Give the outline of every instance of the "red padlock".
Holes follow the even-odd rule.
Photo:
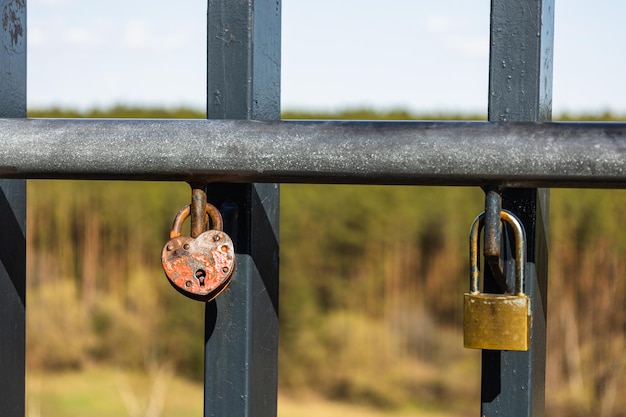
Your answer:
[[[182,224],[190,214],[191,206],[186,206],[179,211],[174,220],[170,234],[170,239],[165,245],[162,251],[162,265],[169,282],[180,292],[186,296],[199,301],[209,302],[219,295],[230,283],[235,266],[235,254],[232,240],[223,230],[222,216],[215,206],[206,203],[206,211],[212,227],[194,238],[187,236],[181,236]]]

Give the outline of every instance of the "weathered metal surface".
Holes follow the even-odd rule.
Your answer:
[[[181,236],[182,226],[185,220],[190,216],[192,205],[187,205],[180,209],[176,215],[170,232],[170,238]],[[211,228],[217,230],[223,230],[223,219],[221,214],[217,208],[211,204],[205,202],[203,214],[209,217],[211,221]],[[206,228],[209,222],[204,222],[204,231],[208,230]]]
[[[277,414],[278,350],[278,258],[279,188],[277,184],[212,184],[207,186],[207,199],[220,209],[224,217],[224,229],[231,235],[237,249],[237,270],[228,291],[207,305],[205,337],[205,417],[269,417]],[[207,71],[207,119],[280,120],[280,60],[281,0],[210,0],[208,4]],[[201,163],[193,166],[202,170],[220,168],[220,163],[212,158],[215,152],[231,155],[226,159],[248,159],[241,167],[240,178],[247,177],[244,181],[237,180],[230,174],[218,176],[215,180],[230,182],[273,182],[273,178],[260,179],[257,173],[273,171],[280,153],[285,150],[278,137],[275,144],[266,143],[255,149],[246,149],[246,134],[233,137],[228,134],[219,137],[215,144],[201,143],[196,156]],[[260,122],[230,122],[213,120],[203,123],[232,124],[267,125]],[[249,165],[254,159],[267,167]]]
[[[21,118],[26,117],[26,82],[27,78],[26,69],[26,0],[0,0],[0,113],[0,117],[14,117]]]
[[[234,183],[265,182],[449,185],[489,186],[495,184],[505,187],[522,186],[626,188],[626,123],[499,123],[477,122],[269,122],[234,120],[0,120],[0,177],[23,178],[68,178],[215,181]]]
[[[206,231],[207,227],[208,218],[206,210],[207,202],[207,196],[204,188],[206,184],[191,183],[192,194],[190,208],[191,206],[191,218],[190,235],[194,238]],[[221,220],[221,215],[219,217]]]
[[[25,385],[25,339],[26,323],[25,319],[26,307],[26,241],[25,237],[26,217],[26,185],[24,180],[0,180],[0,248],[0,406],[0,416],[15,417],[24,417]]]
[[[489,266],[496,284],[500,288],[501,292],[508,292],[508,287],[502,264],[502,253],[501,253],[503,229],[500,214],[502,210],[502,198],[499,190],[491,189],[486,190],[484,224],[484,247],[483,252],[486,262]]]
[[[514,232],[515,240],[515,285],[513,294],[497,294],[479,293],[479,256],[478,243],[480,231],[486,223],[486,211],[476,218],[470,230],[470,291],[464,295],[464,344],[466,348],[501,350],[528,351],[530,344],[531,320],[530,299],[524,292],[526,245],[526,239],[523,227],[517,218],[507,211],[501,211],[497,217],[509,224]]]
[[[26,180],[0,180],[0,370],[0,417],[23,417],[25,413],[25,396],[26,272]],[[26,118],[26,0],[0,0],[0,118]]]
[[[519,220],[510,212],[506,210],[501,210],[499,214],[499,219],[508,223],[511,227],[514,233],[515,241],[515,278],[514,293],[523,293],[525,280],[525,273],[526,251],[527,247],[525,230]],[[482,212],[474,221],[470,230],[470,292],[475,293],[479,292],[479,276],[480,278],[478,244],[480,230],[485,226],[486,212]]]
[[[222,218],[219,212],[214,206],[205,203],[205,211],[211,219],[214,229],[207,230],[195,237],[181,236],[181,230],[183,222],[190,215],[191,204],[180,210],[175,219],[170,234],[170,239],[163,248],[161,257],[163,269],[170,283],[180,292],[184,295],[199,301],[209,302],[225,290],[230,283],[235,266],[235,255],[233,243],[229,236],[222,230]]]
[[[542,417],[545,413],[545,340],[547,280],[547,248],[549,191],[544,189],[519,188],[503,190],[503,208],[512,211],[522,222],[526,231],[528,244],[526,292],[531,298],[532,323],[531,336],[531,350],[524,352],[482,350],[481,416]],[[492,0],[491,5],[489,96],[489,120],[493,122],[543,122],[551,120],[554,19],[554,0]],[[589,152],[598,144],[591,140],[583,140],[578,147],[576,138],[567,134],[562,144],[572,152],[568,158],[572,170],[579,169],[593,178],[595,170],[587,171],[577,156]],[[544,146],[548,164],[559,165],[557,153],[552,152],[550,137],[521,136],[511,153],[525,153],[527,147]],[[518,185],[524,187],[553,187],[548,183]],[[492,280],[486,279],[486,286],[490,292],[495,286]],[[509,155],[500,154],[500,161],[507,164]],[[619,153],[624,148],[622,143],[614,150]],[[554,171],[568,172],[560,167]],[[529,167],[535,166],[529,159]],[[507,261],[512,256],[507,252]],[[622,160],[618,165],[626,166]]]

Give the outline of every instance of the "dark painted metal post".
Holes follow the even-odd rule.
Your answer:
[[[547,254],[549,191],[544,189],[508,189],[503,194],[503,207],[515,213],[523,223],[527,234],[527,267],[526,292],[531,294],[533,326],[531,348],[528,352],[496,351],[483,350],[482,390],[481,397],[481,416],[543,416],[545,407],[545,345],[547,306]],[[554,0],[492,0],[491,13],[490,69],[489,92],[489,121],[546,121],[551,119],[552,87],[552,60],[554,17]]]
[[[0,180],[0,380],[0,415],[8,417],[23,417],[25,413],[25,346],[26,246],[25,242],[26,180]],[[0,118],[26,118],[26,7],[25,0],[0,0],[0,95]]]
[[[209,303],[206,310],[205,381],[205,415],[222,417],[275,416],[277,408],[278,300],[278,240],[279,188],[277,184],[243,184],[237,185],[215,184],[207,187],[207,199],[223,212],[225,230],[234,240],[237,256],[235,275],[229,288],[213,302]],[[280,120],[280,0],[208,0],[208,51],[207,118],[212,119]]]

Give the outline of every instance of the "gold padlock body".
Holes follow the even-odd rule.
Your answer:
[[[466,348],[501,350],[528,351],[530,347],[531,314],[529,297],[523,294],[516,295],[473,293],[464,293],[464,344]]]

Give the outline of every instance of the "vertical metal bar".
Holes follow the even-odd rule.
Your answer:
[[[531,295],[533,324],[531,336],[531,349],[527,352],[497,351],[483,350],[481,406],[481,416],[543,416],[545,411],[545,339],[547,307],[547,254],[549,191],[542,189],[508,189],[503,194],[503,207],[515,213],[523,223],[527,233],[527,259],[526,292]],[[491,9],[490,73],[489,88],[489,121],[546,121],[551,119],[554,12],[554,0],[492,0]]]
[[[25,221],[26,205],[26,180],[0,180],[0,394],[0,415],[8,417],[23,417],[25,413],[25,353],[26,261]],[[0,0],[0,111],[0,118],[22,118],[26,116],[26,0]]]
[[[486,189],[485,207],[484,248],[483,252],[486,261],[485,264],[489,265],[492,277],[499,288],[501,292],[507,292],[508,288],[502,263],[502,255],[501,251],[502,241],[502,231],[503,231],[501,218],[502,202],[501,190]]]
[[[206,227],[208,220],[205,207],[207,202],[207,197],[205,188],[207,184],[189,183],[192,190],[192,194],[190,212],[191,221],[190,232],[190,236],[194,238],[206,231]]]
[[[278,240],[279,188],[277,184],[214,184],[207,187],[207,199],[220,209],[224,218],[224,229],[233,239],[237,255],[235,275],[229,288],[206,308],[205,367],[205,415],[222,417],[275,416],[277,412],[278,297]],[[239,119],[280,120],[280,0],[208,0],[208,50],[207,117],[211,119]]]

